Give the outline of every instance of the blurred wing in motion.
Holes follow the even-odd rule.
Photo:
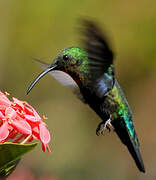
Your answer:
[[[85,20],[83,20],[82,23],[83,27],[82,28],[82,33],[84,37],[83,42],[84,48],[88,54],[90,72],[91,72],[90,84],[91,84],[93,90],[99,98],[102,98],[107,92],[113,88],[114,82],[114,72],[113,57],[113,53],[111,49],[110,49],[105,37],[104,36],[99,27],[91,21]]]

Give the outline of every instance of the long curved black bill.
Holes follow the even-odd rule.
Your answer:
[[[27,91],[27,96],[31,90],[35,85],[44,75],[53,70],[57,67],[57,65],[53,65],[55,66],[49,67],[39,74],[36,79],[32,82]]]

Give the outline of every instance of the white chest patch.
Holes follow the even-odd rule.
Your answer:
[[[77,84],[72,78],[71,76],[70,76],[66,73],[61,71],[55,70],[48,73],[49,74],[54,78],[61,84],[64,86],[69,87],[71,90],[72,88],[72,91],[81,101],[85,103],[85,102],[82,95],[81,96],[80,90]],[[41,66],[44,69],[46,69],[49,65],[45,63],[38,60],[36,60]]]
[[[66,73],[61,71],[59,71],[55,70],[48,73],[52,76],[59,82],[63,85],[69,87],[74,88],[78,88],[78,86],[74,80]]]

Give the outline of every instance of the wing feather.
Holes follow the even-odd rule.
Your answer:
[[[82,33],[84,36],[83,42],[84,48],[87,51],[89,64],[90,74],[89,82],[92,90],[99,98],[101,98],[106,95],[107,92],[113,88],[114,82],[114,75],[113,56],[114,56],[112,51],[109,46],[105,37],[98,26],[94,23],[92,21],[84,20],[83,23],[84,27],[83,25]]]

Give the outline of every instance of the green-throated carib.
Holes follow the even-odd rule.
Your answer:
[[[106,40],[98,26],[91,21],[85,20],[83,23],[82,29],[84,49],[77,47],[70,47],[65,49],[60,52],[52,63],[53,64],[48,65],[40,61],[39,62],[45,69],[33,82],[29,88],[27,92],[28,94],[38,80],[46,74],[49,73],[56,79],[63,84],[72,88],[83,102],[87,104],[101,117],[102,121],[98,126],[96,132],[98,134],[103,133],[106,128],[110,130],[110,125],[117,134],[120,139],[121,139],[122,143],[126,145],[134,160],[138,168],[141,172],[145,172],[143,161],[140,152],[140,147],[136,132],[135,131],[132,119],[132,114],[130,108],[126,99],[115,77],[114,72],[113,57],[113,53],[108,44]]]

